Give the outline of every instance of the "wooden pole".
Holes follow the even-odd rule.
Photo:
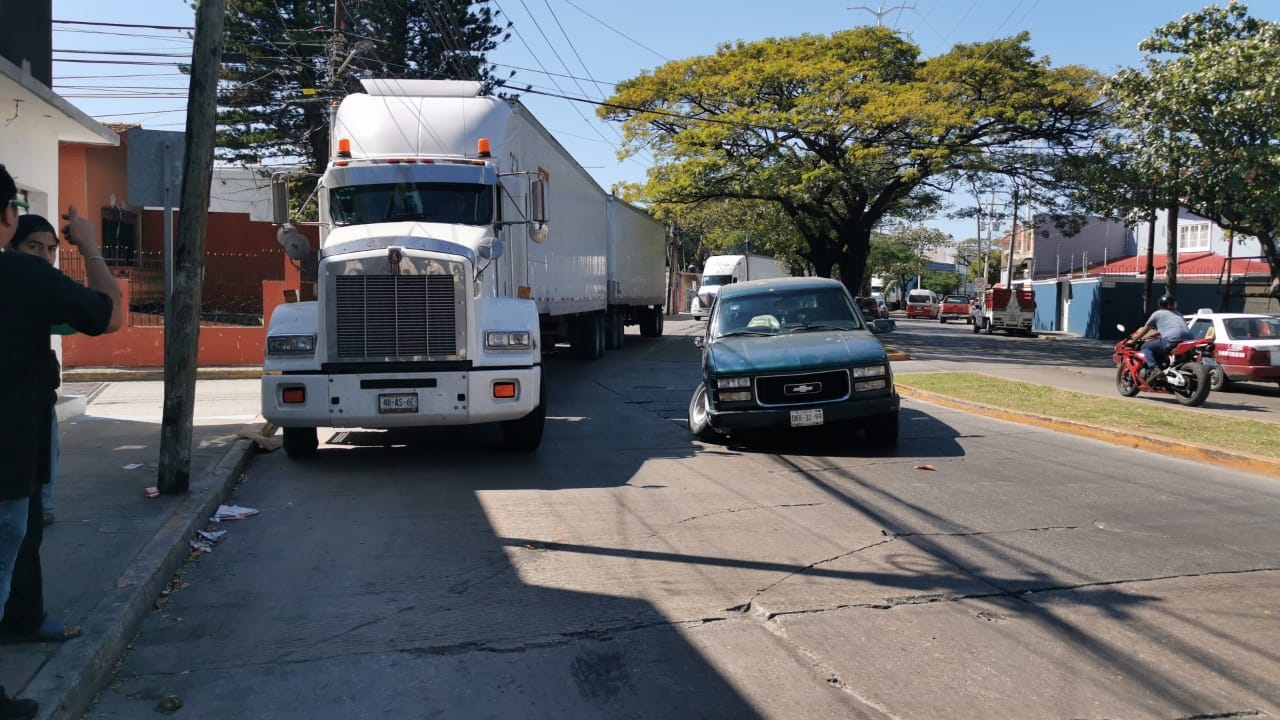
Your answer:
[[[157,487],[162,494],[183,494],[189,487],[199,328],[207,215],[210,192],[216,111],[216,94],[221,52],[220,40],[225,22],[225,0],[198,0],[196,11],[185,137],[186,141],[178,234],[174,250],[174,277],[171,313],[167,313],[164,338],[165,388]]]

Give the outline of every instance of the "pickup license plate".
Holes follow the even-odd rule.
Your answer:
[[[388,393],[378,395],[378,413],[418,413],[418,398],[416,393]]]
[[[790,421],[792,427],[818,426],[823,424],[823,411],[820,407],[815,409],[795,410],[790,411]]]

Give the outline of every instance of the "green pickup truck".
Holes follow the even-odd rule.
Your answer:
[[[721,289],[704,334],[693,339],[702,350],[702,379],[690,399],[688,425],[697,438],[713,442],[727,435],[784,430],[801,432],[833,425],[864,428],[868,441],[892,447],[898,440],[900,402],[885,349],[876,335],[894,327],[891,320],[865,320],[854,308],[852,297],[839,281],[819,278],[783,278],[732,284]]]

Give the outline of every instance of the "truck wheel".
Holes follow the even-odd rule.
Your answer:
[[[501,427],[504,445],[508,451],[525,453],[535,451],[540,445],[544,430],[546,413],[546,380],[544,376],[541,381],[539,404],[528,414],[521,418],[501,423]]]
[[[989,321],[985,321],[984,326],[986,334],[991,335],[994,331],[993,325]]]
[[[318,448],[318,438],[316,428],[284,427],[283,432],[283,448],[290,459],[301,459],[313,456]]]
[[[605,343],[604,330],[604,319],[602,314],[593,313],[580,316],[574,321],[573,339],[572,343],[577,357],[583,360],[595,360],[603,356]]]
[[[975,334],[979,333],[981,327],[979,323],[974,322],[971,317],[970,322],[972,326],[972,332]]]
[[[708,402],[704,383],[699,383],[694,392],[688,408],[688,426],[691,432],[700,440],[707,442],[721,442],[722,436],[710,426],[709,421]]]
[[[605,350],[618,350],[622,345],[622,315],[621,311],[615,310],[609,310],[609,314],[605,315],[604,324],[604,346]]]
[[[878,417],[865,426],[865,434],[868,442],[881,446],[888,447],[896,446],[899,436],[899,414],[896,412]]]
[[[641,334],[645,337],[657,337],[661,336],[663,332],[664,320],[663,309],[660,307],[646,308],[641,316]]]
[[[940,316],[939,319],[940,324],[945,324],[946,322],[946,318]]]

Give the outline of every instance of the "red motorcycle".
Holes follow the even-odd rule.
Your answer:
[[[1209,372],[1207,366],[1215,364],[1213,340],[1206,338],[1187,340],[1175,345],[1165,358],[1157,355],[1157,366],[1146,368],[1140,348],[1141,344],[1130,335],[1116,343],[1113,359],[1117,365],[1116,386],[1120,394],[1126,397],[1136,396],[1140,391],[1173,394],[1180,404],[1194,407],[1204,403],[1210,391]],[[1123,325],[1117,325],[1120,331],[1125,332]]]

